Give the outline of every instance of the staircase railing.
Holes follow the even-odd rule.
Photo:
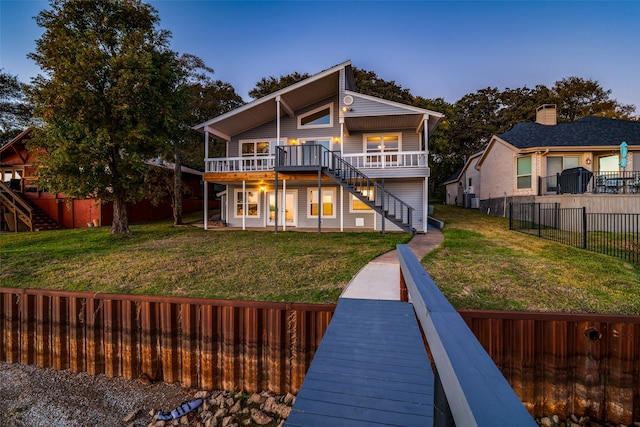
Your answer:
[[[329,171],[328,175],[346,188],[354,195],[364,203],[407,232],[414,233],[415,229],[413,228],[412,219],[414,208],[391,193],[380,184],[367,176],[349,163],[338,154],[327,150],[325,156],[330,156],[330,160],[326,162],[329,166]]]
[[[415,209],[385,189],[383,185],[368,177],[358,169],[341,157],[339,153],[332,151],[321,145],[310,144],[306,145],[276,146],[275,167],[276,171],[305,171],[320,170],[371,208],[403,230],[410,233],[415,233],[412,222],[412,214]],[[383,219],[382,224],[382,231],[384,232],[385,222]]]
[[[19,219],[29,227],[30,231],[33,231],[33,209],[19,196],[4,183],[0,181],[0,200],[4,206],[5,206],[15,215],[15,229],[17,232],[17,220]]]

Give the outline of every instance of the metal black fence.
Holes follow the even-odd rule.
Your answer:
[[[509,226],[511,230],[522,232],[564,244],[620,258],[636,264],[640,264],[640,214],[606,213],[587,213],[586,208],[561,208],[559,203],[511,203],[509,209]]]

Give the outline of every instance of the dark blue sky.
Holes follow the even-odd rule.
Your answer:
[[[393,80],[414,94],[429,98],[443,97],[449,102],[455,102],[466,94],[488,87],[506,88],[531,87],[540,84],[552,86],[554,82],[565,77],[575,76],[598,81],[603,88],[612,90],[611,97],[622,103],[637,105],[636,115],[640,114],[640,2],[636,1],[405,1],[296,1],[276,2],[151,0],[161,19],[161,27],[172,32],[172,48],[181,53],[191,53],[201,57],[216,71],[216,78],[231,83],[239,94],[248,100],[247,92],[263,77],[284,75],[295,71],[313,74],[349,59],[356,67],[374,71],[384,80]],[[0,67],[27,83],[39,70],[25,55],[35,48],[34,40],[42,34],[32,17],[49,5],[46,1],[0,1]]]

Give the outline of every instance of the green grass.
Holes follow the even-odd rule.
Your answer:
[[[640,266],[611,257],[567,246],[525,234],[508,230],[508,219],[489,216],[475,210],[437,205],[433,216],[446,223],[443,232],[446,238],[441,247],[427,255],[422,262],[428,272],[454,306],[459,308],[564,312],[640,314]]]
[[[357,271],[377,256],[395,248],[395,244],[408,242],[410,236],[403,233],[324,233],[252,231],[207,231],[191,226],[174,227],[169,223],[157,223],[131,226],[132,234],[127,236],[111,236],[107,227],[0,235],[0,282],[3,287],[40,288],[81,291],[276,301],[329,303],[336,302],[340,294]]]
[[[223,230],[207,231],[191,226],[174,227],[167,222],[131,226],[132,234],[128,236],[111,236],[107,227],[0,235],[0,284],[5,287],[39,288],[101,292],[315,303],[334,303],[353,276],[373,258],[409,240],[410,235],[398,233],[321,233]],[[444,243],[424,258],[421,263],[456,308],[564,312],[612,313],[640,315],[640,267],[615,258],[590,252],[509,230],[507,219],[485,215],[473,210],[437,205],[434,216],[445,221]]]

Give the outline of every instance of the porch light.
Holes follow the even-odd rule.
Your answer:
[[[345,106],[342,109],[343,112],[348,112],[353,111],[353,109],[349,107]]]
[[[260,192],[263,193],[266,191],[266,187],[265,185],[261,185],[259,188]]]
[[[586,162],[587,165],[590,165],[591,163],[591,158],[586,158],[585,162]]]

